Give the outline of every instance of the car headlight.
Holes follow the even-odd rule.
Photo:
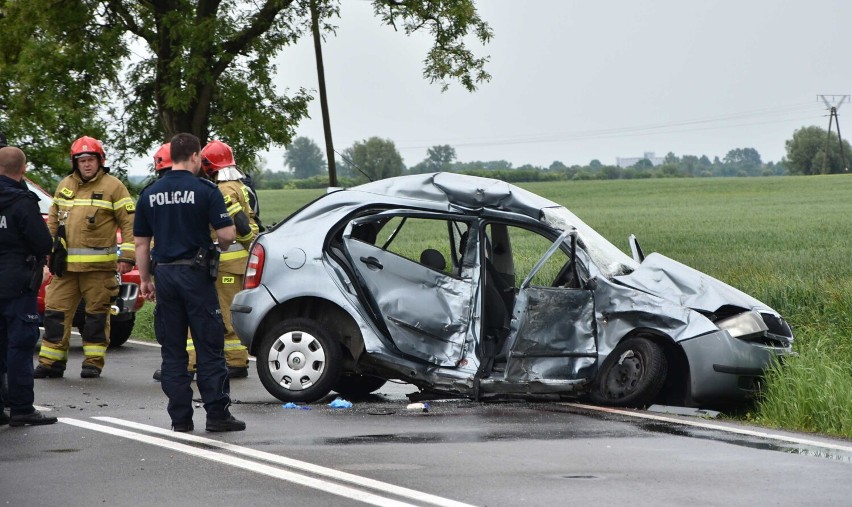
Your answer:
[[[760,314],[754,311],[739,314],[735,316],[720,320],[715,323],[719,328],[728,331],[731,336],[736,338],[745,339],[765,336],[768,329]]]

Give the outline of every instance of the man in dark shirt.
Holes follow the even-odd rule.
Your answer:
[[[140,274],[142,296],[150,300],[156,300],[154,323],[157,340],[161,344],[162,366],[161,388],[169,399],[168,410],[174,431],[186,432],[194,429],[191,380],[186,349],[187,327],[191,330],[197,354],[197,383],[207,414],[206,431],[237,431],[245,429],[245,423],[230,415],[229,379],[224,354],[224,327],[214,283],[215,274],[211,277],[210,261],[217,256],[210,234],[210,228],[216,231],[219,247],[224,249],[235,242],[236,233],[222,196],[214,183],[196,177],[201,166],[201,146],[198,138],[190,134],[180,133],[171,139],[172,170],[143,191],[138,199],[134,227],[137,266]],[[151,270],[151,259],[156,267]]]
[[[57,417],[46,416],[34,408],[34,377],[33,356],[39,336],[38,321],[37,296],[42,280],[46,257],[51,251],[52,242],[50,234],[39,210],[38,197],[27,189],[23,179],[26,168],[26,158],[23,152],[15,147],[1,147],[0,152],[0,281],[0,379],[0,425],[22,426],[51,424],[57,422]],[[2,394],[4,371],[8,379],[8,393],[5,399]],[[10,407],[10,417],[4,412],[5,404]]]

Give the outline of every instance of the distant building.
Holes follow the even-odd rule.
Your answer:
[[[650,161],[653,166],[661,165],[664,161],[664,157],[656,157],[654,152],[645,152],[643,157],[617,157],[617,166],[621,168],[625,168],[630,167],[634,165],[642,159],[646,159]]]

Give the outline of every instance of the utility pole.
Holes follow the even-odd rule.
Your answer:
[[[823,169],[824,173],[828,173],[829,159],[829,143],[831,131],[832,119],[836,123],[837,127],[841,155],[844,171],[848,172],[848,166],[846,162],[842,138],[839,125],[839,121],[837,111],[843,103],[849,101],[851,95],[828,95],[822,94],[817,96],[817,100],[822,100],[826,107],[830,111],[829,118],[829,124],[824,153],[824,165]]]
[[[319,90],[327,158],[329,177],[329,186],[333,187],[337,187],[337,181],[334,152],[330,124],[329,114],[327,100],[321,44],[321,38],[318,25],[318,15],[317,0],[310,0],[311,22],[315,51]]]

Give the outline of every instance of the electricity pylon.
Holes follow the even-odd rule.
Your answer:
[[[832,119],[836,122],[837,128],[841,155],[844,171],[848,172],[839,124],[839,120],[837,114],[837,109],[845,102],[849,102],[850,95],[823,95],[818,95],[818,100],[822,100],[828,110],[830,111],[828,132],[824,152],[824,173],[828,173],[829,155],[829,143],[831,131]]]

